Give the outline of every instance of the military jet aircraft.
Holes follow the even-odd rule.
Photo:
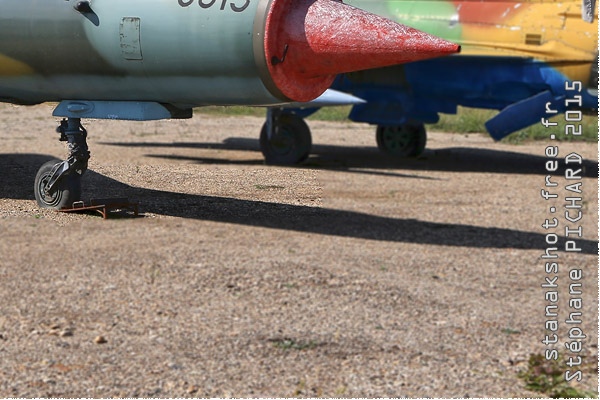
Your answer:
[[[291,102],[307,102],[319,97],[340,73],[386,66],[459,52],[459,45],[333,0],[3,0],[0,4],[0,101],[27,105],[50,101],[59,103],[52,115],[65,118],[58,128],[62,140],[68,142],[69,156],[63,163],[49,162],[38,171],[34,186],[35,197],[41,207],[61,209],[70,206],[81,198],[81,177],[87,169],[89,154],[82,118],[99,118],[137,120],[192,117],[192,107],[207,105],[273,105]]]
[[[550,116],[545,111],[547,102],[550,109],[565,112],[567,107],[596,112],[598,105],[598,35],[597,10],[592,0],[528,0],[347,0],[346,2],[407,25],[460,44],[463,48],[460,54],[401,65],[343,74],[334,83],[332,88],[355,95],[366,102],[353,106],[348,119],[376,125],[376,141],[380,150],[399,158],[419,155],[426,147],[426,132],[424,124],[438,122],[440,113],[456,114],[457,106],[501,110],[485,124],[491,136],[497,140]],[[310,152],[311,134],[303,119],[317,109],[290,110],[274,109],[269,111],[266,126],[276,126],[275,135],[265,128],[261,134],[261,149],[268,163],[293,164],[304,160]],[[577,93],[567,94],[567,88],[581,86]],[[573,96],[578,100],[565,105],[565,99]]]

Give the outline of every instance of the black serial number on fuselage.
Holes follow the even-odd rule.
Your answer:
[[[229,3],[231,9],[235,12],[242,12],[246,10],[250,4],[250,0],[221,0],[218,3],[217,0],[178,0],[178,4],[182,7],[188,7],[197,2],[201,8],[208,9],[220,4],[220,10],[225,10],[228,3]]]

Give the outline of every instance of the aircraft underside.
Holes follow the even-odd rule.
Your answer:
[[[551,116],[546,111],[546,103],[552,109],[562,113],[566,110],[564,99],[572,94],[568,87],[572,82],[558,71],[555,66],[529,58],[513,57],[490,57],[457,55],[444,58],[423,61],[397,66],[342,75],[332,84],[334,89],[349,93],[366,101],[353,106],[349,116],[349,120],[376,125],[376,141],[379,149],[396,158],[419,156],[425,148],[427,137],[424,123],[437,123],[440,113],[455,114],[458,106],[498,110],[499,114],[486,123],[486,127],[493,138],[497,140]],[[271,147],[263,137],[260,144],[267,162],[283,164],[292,164],[303,161],[309,154],[311,138],[307,127],[303,126],[301,119],[313,113],[316,109],[279,110],[282,119],[272,122],[282,133],[275,137]],[[581,104],[572,104],[572,108],[595,112],[598,104],[597,89],[599,74],[592,63],[592,69],[586,72],[590,79],[580,85]],[[589,68],[589,64],[584,63],[580,66],[575,63],[574,68]]]

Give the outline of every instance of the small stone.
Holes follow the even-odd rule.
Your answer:
[[[70,328],[66,328],[62,330],[61,330],[59,334],[60,337],[68,337],[73,336],[73,332]]]
[[[101,334],[94,339],[94,343],[98,344],[102,344],[107,343],[106,337],[105,339]]]

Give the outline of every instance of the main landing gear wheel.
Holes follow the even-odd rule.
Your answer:
[[[376,137],[378,148],[388,154],[397,158],[415,157],[421,155],[425,149],[427,137],[425,128],[423,124],[415,123],[408,123],[406,124],[391,126],[378,126],[376,132]]]
[[[302,118],[294,114],[288,113],[282,113],[271,118],[271,132],[269,135],[269,120],[263,125],[260,136],[260,148],[267,164],[284,165],[291,165],[299,163],[305,160],[309,155],[312,143],[311,133],[309,128]]]
[[[81,200],[81,176],[74,174],[65,176],[58,182],[51,192],[47,192],[45,189],[47,185],[54,173],[55,166],[61,163],[54,161],[50,161],[42,165],[38,171],[35,180],[34,192],[37,203],[41,208],[50,208],[59,210],[63,208],[72,207],[73,203]]]

